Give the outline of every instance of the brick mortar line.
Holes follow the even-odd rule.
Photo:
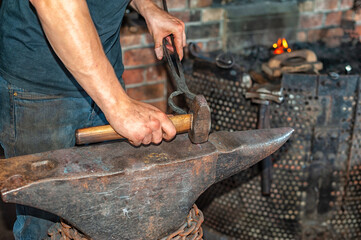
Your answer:
[[[171,14],[173,12],[185,11],[191,9],[187,7],[183,7],[185,8],[175,8],[169,9],[169,13]]]
[[[157,64],[159,63],[153,63],[151,64],[144,64],[129,66],[125,66],[124,70],[132,70],[141,68],[145,69],[146,68],[155,66],[160,65],[161,65],[161,63]],[[163,62],[161,59],[160,61],[158,60],[156,61]]]
[[[264,30],[255,30],[253,31],[242,32],[235,34],[228,34],[228,37],[236,36],[245,35],[257,33],[263,33],[266,31]],[[293,28],[287,27],[289,28],[283,28],[273,29],[276,30],[281,30],[279,29],[286,30],[296,30],[294,31],[304,30],[300,28]]]
[[[341,9],[328,10],[324,10],[312,11],[300,12],[300,16],[304,16],[316,14],[320,14],[318,13],[325,14],[338,12],[349,11],[347,10],[352,10],[352,8],[339,8]]]
[[[122,51],[124,51],[122,52],[135,49],[148,48],[152,48],[154,47],[154,43],[150,43],[152,44],[147,44],[141,45],[143,44],[138,45],[134,45],[127,47],[122,47]]]
[[[192,10],[201,10],[199,11],[210,9],[219,9],[224,7],[213,7],[207,6],[209,7],[190,7],[187,9]]]
[[[126,66],[125,65],[124,70],[132,70],[141,68],[145,70],[146,68],[156,66],[165,64],[165,61],[163,60],[159,60],[158,62],[151,64],[136,65],[134,66]]]
[[[189,22],[185,23],[186,28],[188,26],[197,26],[207,24],[221,23],[221,22],[225,20],[212,20],[214,21],[209,21],[205,22],[201,21]]]
[[[191,39],[187,39],[187,44],[191,42],[204,42],[216,40],[222,40],[222,36],[218,36],[220,37],[205,38]]]
[[[314,27],[312,28],[298,28],[295,30],[300,31],[315,30],[329,29],[336,28],[341,28],[341,25],[331,25],[329,26]]]
[[[166,100],[166,99],[165,95],[164,97],[152,99],[145,100],[141,101],[147,103],[152,103]]]
[[[165,79],[164,80],[154,81],[149,82],[145,81],[146,82],[138,83],[130,84],[126,85],[126,89],[133,88],[135,88],[145,86],[154,85],[162,83],[164,83],[168,80]]]

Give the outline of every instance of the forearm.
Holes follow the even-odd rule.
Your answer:
[[[149,9],[153,7],[160,8],[151,0],[131,0],[130,5],[133,9],[134,9],[140,14],[147,20],[149,11],[146,10]]]
[[[136,101],[128,97],[122,88],[116,76],[113,68],[109,62],[105,54],[97,32],[91,18],[88,7],[85,0],[70,1],[52,0],[29,0],[35,7],[46,36],[55,52],[70,72],[85,90],[104,112],[110,124],[118,133],[127,138],[135,145],[154,143],[158,144],[164,139],[169,140],[173,138],[176,132],[172,123],[162,111],[150,105]]]
[[[36,9],[38,15],[45,33],[53,49],[69,71],[84,89],[105,113],[112,111],[112,106],[114,106],[127,97],[118,80],[111,65],[108,60],[104,52],[98,35],[89,13],[86,1],[56,1],[50,0],[44,1],[30,0]]]

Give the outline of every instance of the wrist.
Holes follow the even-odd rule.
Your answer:
[[[108,117],[115,117],[119,119],[119,118],[124,117],[123,111],[124,112],[127,110],[131,100],[124,90],[121,86],[120,84],[115,86],[114,86],[110,89],[108,89],[108,92],[104,91],[101,94],[100,104],[99,106],[102,110],[109,121]]]
[[[140,14],[144,17],[147,22],[149,18],[148,17],[151,12],[152,12],[151,9],[161,9],[151,0],[132,0],[131,2],[131,6]]]

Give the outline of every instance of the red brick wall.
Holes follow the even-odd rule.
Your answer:
[[[299,4],[300,16],[299,27],[297,37],[297,41],[305,41],[312,42],[320,40],[331,46],[337,46],[341,43],[341,39],[344,34],[344,30],[341,27],[341,23],[342,19],[349,20],[356,20],[359,25],[361,24],[360,19],[357,19],[360,13],[355,13],[352,9],[354,0],[307,0]]]
[[[165,111],[167,108],[166,100],[167,96],[167,86],[168,82],[166,69],[164,64],[156,59],[153,50],[153,41],[150,35],[144,31],[140,33],[129,33],[123,34],[121,38],[125,67],[125,72],[123,77],[127,86],[129,95],[134,98],[150,103]],[[357,24],[357,32],[361,35],[361,11],[355,12],[352,10],[353,4],[353,0],[304,0],[298,2],[298,26],[291,30],[294,37],[289,41],[307,41],[312,42],[320,40],[324,41],[331,46],[335,46],[339,45],[344,34],[341,24],[341,19],[355,20]],[[227,13],[222,6],[213,6],[213,0],[167,0],[168,6],[170,13],[184,21],[186,26],[187,42],[196,42],[201,46],[203,51],[210,51],[220,49],[228,50],[227,31],[226,27],[227,23],[226,15]],[[265,45],[269,42],[277,40],[278,35],[282,34],[275,31],[271,31],[272,34],[267,33],[268,39],[262,40]],[[261,40],[254,35],[250,34],[254,39],[242,39],[234,42],[238,45],[245,43],[255,44],[255,40]],[[161,0],[155,0],[160,7],[161,5]]]
[[[167,75],[165,66],[162,62],[157,60],[154,53],[154,47],[151,41],[149,42],[150,35],[147,33],[137,33],[129,34],[129,33],[121,36],[121,42],[123,50],[123,61],[125,66],[125,70],[123,76],[127,89],[128,95],[133,98],[139,100],[149,103],[164,111],[166,110],[166,91]]]

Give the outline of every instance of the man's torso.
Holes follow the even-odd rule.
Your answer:
[[[76,81],[67,70],[60,60],[55,54],[45,36],[36,13],[36,11],[28,0],[3,0],[0,10],[0,75],[10,83],[28,90],[41,93],[80,96],[83,91]],[[117,75],[120,80],[123,70],[121,51],[119,40],[119,33],[120,25],[129,0],[87,0],[90,13],[103,45],[103,48]]]

